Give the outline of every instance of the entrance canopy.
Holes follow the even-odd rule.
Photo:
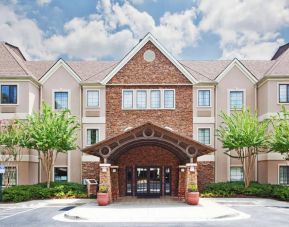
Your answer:
[[[200,143],[192,139],[192,138],[181,135],[169,129],[162,127],[156,125],[150,122],[148,122],[139,126],[128,130],[122,133],[85,148],[81,150],[88,154],[97,156],[103,158],[104,162],[108,162],[112,163],[116,162],[121,154],[132,148],[137,147],[149,145],[159,146],[175,154],[183,163],[190,162],[198,157],[215,151],[215,149],[209,146]]]

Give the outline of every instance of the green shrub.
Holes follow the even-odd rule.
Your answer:
[[[280,185],[261,184],[253,182],[248,188],[245,188],[243,182],[224,182],[220,183],[216,183],[210,184],[206,186],[202,193],[202,197],[225,197],[248,196],[252,196],[266,198],[273,198],[282,200],[289,201],[289,187]]]
[[[52,182],[50,188],[46,188],[46,183],[42,183],[34,185],[24,185],[14,186],[4,189],[3,194],[3,201],[12,202],[18,202],[36,199],[62,198],[83,198],[87,197],[85,186],[80,184],[74,183],[70,183]]]
[[[197,185],[193,184],[189,184],[188,187],[188,192],[197,192],[198,190]]]

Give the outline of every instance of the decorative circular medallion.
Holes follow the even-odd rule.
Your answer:
[[[144,55],[144,60],[148,62],[151,62],[155,60],[155,55],[154,51],[150,50],[147,50],[145,51],[143,57]]]

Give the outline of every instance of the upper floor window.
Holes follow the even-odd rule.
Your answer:
[[[128,90],[123,90],[122,101],[122,108],[125,109],[174,109],[175,107],[175,90],[173,89],[126,89]]]
[[[207,145],[210,144],[210,128],[199,128],[198,131],[198,140],[200,143],[207,144]]]
[[[99,107],[99,91],[97,90],[88,90],[87,93],[87,106],[90,107]]]
[[[279,184],[282,184],[289,185],[289,166],[279,166]]]
[[[151,103],[150,102],[150,107],[154,109],[156,108],[157,109],[161,107],[161,94],[160,90],[151,90],[150,96],[151,95],[150,99]]]
[[[164,108],[174,108],[175,97],[174,90],[165,90],[164,93]]]
[[[136,103],[137,109],[143,109],[147,108],[147,94],[146,90],[138,90],[136,96]]]
[[[54,108],[57,110],[63,109],[67,109],[68,107],[68,92],[64,92],[60,91],[62,92],[54,92]]]
[[[209,107],[210,105],[210,90],[198,90],[198,106],[205,107]]]
[[[17,85],[1,85],[1,104],[17,104]]]
[[[87,145],[95,144],[95,143],[99,142],[99,129],[87,129]]]
[[[131,90],[125,90],[127,91],[123,91],[123,108],[126,109],[132,109],[133,107],[133,91]]]
[[[279,103],[289,103],[289,84],[280,84],[279,87]]]
[[[230,91],[230,107],[231,111],[233,109],[242,109],[244,105],[244,92],[242,91]]]

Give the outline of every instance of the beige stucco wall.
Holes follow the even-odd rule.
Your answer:
[[[216,110],[217,114],[216,123],[216,127],[217,129],[223,120],[218,116],[222,111],[228,113],[229,113],[229,90],[245,90],[245,105],[253,110],[255,109],[255,102],[256,94],[255,86],[236,66],[231,69],[219,83],[216,87]],[[231,160],[228,156],[224,154],[224,150],[220,141],[216,140],[216,144],[215,161],[216,169],[215,167],[216,175],[216,181],[219,182],[228,181],[230,178],[230,170]]]
[[[289,165],[289,161],[281,160],[264,160],[258,162],[258,181],[261,183],[278,184],[279,182],[279,166],[282,165]]]
[[[100,112],[100,117],[105,117],[105,105],[106,107],[105,100],[106,102],[105,97],[106,97],[105,92],[105,87],[103,86],[87,86],[83,87],[83,93],[82,97],[83,101],[82,110],[83,108],[83,113],[88,110],[96,110]],[[99,92],[99,108],[95,108],[89,107],[87,105],[87,91],[89,90],[98,90]],[[84,117],[84,114],[83,115]]]
[[[211,112],[211,116],[209,117],[214,117],[215,115],[215,95],[215,90],[214,86],[194,86],[193,89],[193,117],[198,117],[198,111],[209,111]],[[198,104],[198,90],[210,90],[210,107],[199,107]]]

